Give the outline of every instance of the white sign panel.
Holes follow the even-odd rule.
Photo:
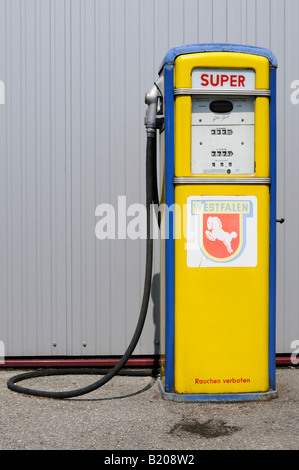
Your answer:
[[[187,199],[187,266],[196,268],[201,267],[253,267],[257,265],[257,198],[254,196],[189,196]]]
[[[251,69],[212,69],[194,69],[192,72],[192,88],[213,90],[218,89],[232,90],[241,89],[255,89],[255,71]]]

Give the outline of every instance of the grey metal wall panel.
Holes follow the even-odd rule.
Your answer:
[[[297,180],[298,162],[296,155],[298,145],[299,105],[290,103],[291,82],[299,79],[299,61],[297,57],[299,4],[296,0],[146,0],[0,0],[0,79],[5,83],[5,104],[0,106],[0,334],[9,356],[94,355],[115,355],[123,352],[133,333],[139,312],[143,287],[145,248],[144,240],[97,240],[95,236],[95,209],[99,203],[112,203],[117,210],[118,196],[125,196],[127,205],[144,202],[145,171],[144,94],[151,86],[163,57],[169,48],[182,43],[215,42],[243,43],[270,48],[278,57],[278,216],[287,218],[285,224],[278,226],[277,352],[290,352],[292,340],[299,339],[298,295],[299,271],[297,233],[299,218],[296,208],[299,197]],[[157,351],[159,280],[159,245],[156,241],[155,251],[153,295],[144,332],[135,354],[151,354]]]
[[[299,12],[299,2],[285,2],[285,19],[284,66],[284,86],[279,88],[284,100],[281,109],[281,118],[279,122],[280,135],[283,145],[281,156],[283,160],[284,172],[280,178],[284,177],[281,187],[281,202],[285,204],[283,210],[286,220],[284,229],[282,248],[284,255],[280,265],[284,271],[284,276],[280,278],[280,294],[284,296],[279,313],[282,315],[281,341],[284,348],[288,348],[291,342],[299,339],[299,319],[298,308],[299,294],[298,289],[299,271],[298,267],[299,249],[296,238],[299,222],[298,212],[299,190],[296,178],[299,168],[298,158],[299,138],[298,134],[299,118],[299,105],[290,103],[290,84],[299,78],[299,63],[296,51],[296,44],[298,40],[298,32],[296,24]]]

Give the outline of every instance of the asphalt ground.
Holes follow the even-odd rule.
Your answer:
[[[81,397],[62,400],[32,397],[13,392],[7,388],[7,379],[24,371],[0,369],[0,450],[103,450],[97,463],[121,463],[115,460],[125,451],[127,456],[144,455],[133,451],[145,451],[146,458],[139,460],[139,463],[159,463],[146,461],[151,452],[157,455],[163,451],[168,460],[170,455],[179,456],[181,451],[191,459],[193,454],[203,450],[299,450],[299,367],[278,367],[276,373],[278,397],[267,401],[260,401],[229,403],[186,403],[164,400],[159,392],[157,378],[149,376],[141,377],[116,376],[109,382],[99,389]],[[95,382],[96,376],[77,376],[47,377],[32,379],[21,384],[34,388],[46,390],[58,390],[73,389]],[[138,465],[132,461],[125,461],[132,467]]]

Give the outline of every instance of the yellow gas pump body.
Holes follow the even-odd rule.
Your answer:
[[[271,354],[269,346],[269,332],[274,330],[270,325],[270,303],[274,294],[270,286],[270,274],[272,267],[270,252],[270,223],[274,216],[270,203],[273,175],[270,163],[270,99],[270,61],[266,55],[227,49],[184,53],[178,54],[173,62],[173,194],[175,227],[172,241],[173,255],[173,338],[167,338],[167,327],[162,320],[167,342],[173,343],[173,379],[168,391],[165,379],[164,359],[167,366],[167,355],[162,350],[162,390],[174,399],[240,399],[275,396],[270,370],[273,365],[273,343]],[[165,251],[168,241],[162,243],[162,315],[166,311],[164,285],[167,290]],[[166,160],[169,137],[165,136]],[[165,127],[167,133],[167,115]]]

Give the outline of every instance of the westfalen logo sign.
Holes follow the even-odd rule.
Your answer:
[[[257,260],[257,205],[255,196],[191,196],[188,198],[187,237],[187,265],[191,267],[234,266],[256,266]]]

